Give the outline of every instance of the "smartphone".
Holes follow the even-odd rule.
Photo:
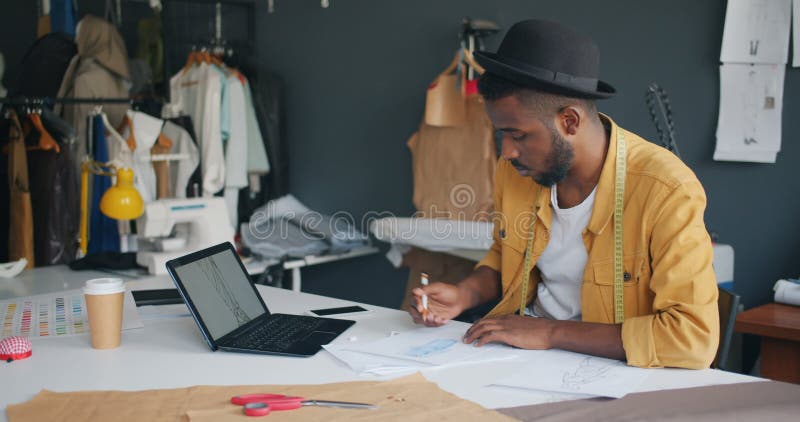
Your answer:
[[[349,306],[332,308],[316,309],[311,310],[307,311],[307,313],[314,316],[325,317],[355,316],[371,313],[372,311],[369,310],[360,306],[355,305],[353,306]]]

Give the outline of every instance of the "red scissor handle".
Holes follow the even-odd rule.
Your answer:
[[[292,410],[302,407],[302,400],[298,398],[285,399],[287,400],[278,399],[273,401],[259,402],[252,402],[244,405],[244,413],[248,416],[263,416],[267,415],[272,411]]]
[[[235,396],[230,399],[231,403],[237,405],[245,405],[249,403],[262,402],[266,402],[274,400],[279,400],[300,399],[297,397],[288,396],[280,394],[247,394],[243,395]]]

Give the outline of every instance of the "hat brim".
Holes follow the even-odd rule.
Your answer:
[[[479,51],[475,51],[474,57],[479,64],[484,68],[486,72],[491,73],[521,85],[534,89],[538,89],[557,94],[573,97],[591,99],[607,99],[616,95],[616,91],[614,87],[604,81],[598,80],[597,86],[597,90],[587,90],[557,81],[543,79],[529,73],[503,61],[502,57],[495,53]]]

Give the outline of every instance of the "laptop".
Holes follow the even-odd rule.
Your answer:
[[[352,325],[355,321],[308,316],[271,313],[256,290],[232,245],[227,242],[166,262],[166,268],[209,346],[213,350],[304,357],[312,356]]]

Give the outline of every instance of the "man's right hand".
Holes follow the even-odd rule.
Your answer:
[[[415,323],[433,327],[440,326],[459,315],[465,310],[461,289],[454,285],[440,282],[436,282],[427,286],[423,286],[412,290],[412,303],[408,311]],[[427,312],[423,312],[422,299],[423,295],[427,295],[427,299],[428,307]]]

